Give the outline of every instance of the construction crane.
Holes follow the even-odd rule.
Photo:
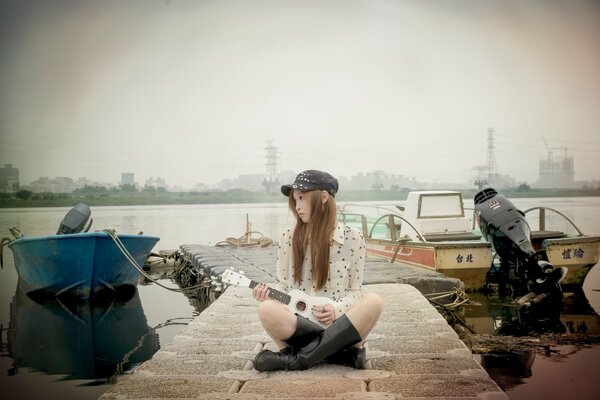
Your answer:
[[[550,147],[547,142],[544,136],[542,136],[545,146],[547,150],[549,160],[552,159],[552,155],[554,150],[564,150],[564,157],[566,160],[568,150],[575,150],[575,148],[571,148],[566,146],[554,147]]]
[[[544,136],[542,134],[542,138],[548,153],[548,159],[551,159],[552,157],[552,148],[549,147],[546,140]]]
[[[567,154],[568,150],[575,150],[575,148],[571,148],[566,146],[561,146],[563,147],[554,147],[550,149],[553,150],[564,150],[564,156],[565,160],[567,158]]]

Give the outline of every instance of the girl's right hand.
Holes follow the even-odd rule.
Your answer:
[[[269,288],[267,285],[263,284],[259,284],[253,288],[253,296],[257,301],[262,302],[266,300],[270,299],[268,295],[269,293]]]

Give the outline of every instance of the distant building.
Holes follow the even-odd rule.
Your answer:
[[[547,158],[539,160],[539,177],[537,182],[532,186],[538,188],[572,188],[576,186],[574,178],[574,160],[573,156],[568,156],[566,148],[563,148],[565,152],[563,157],[554,156],[551,151],[548,151]]]
[[[248,174],[244,175],[241,175],[234,179],[225,179],[220,182],[217,186],[218,189],[226,190],[237,189],[245,190],[250,191],[260,191],[264,190],[263,182],[266,177],[262,174]]]
[[[503,188],[511,188],[516,186],[516,180],[509,175],[496,173],[494,174],[488,174],[487,181],[487,185],[485,186],[496,188],[496,189]]]
[[[20,186],[19,177],[19,173],[18,168],[13,168],[11,164],[5,164],[4,168],[0,168],[0,193],[14,193],[18,191]]]
[[[277,178],[278,174],[278,149],[272,145],[272,141],[268,141],[268,144],[266,148],[267,153],[266,158],[266,174],[262,182],[263,186],[268,193],[273,193],[279,190],[280,186],[281,186],[280,182]]]
[[[48,177],[41,177],[34,181],[30,185],[31,191],[35,193],[72,193],[75,187],[73,179],[68,177],[58,177],[51,179]]]
[[[281,184],[281,185],[285,184],[289,184],[293,183],[297,175],[298,174],[294,171],[290,170],[283,170],[279,172],[278,176],[278,180]],[[280,189],[279,187],[278,190]]]
[[[134,175],[134,173],[128,172],[124,172],[122,173],[121,174],[121,179],[120,184],[121,186],[126,185],[130,185],[135,186]]]
[[[378,190],[382,189],[387,190],[391,189],[414,188],[418,186],[418,184],[414,178],[409,178],[403,175],[389,174],[380,170],[376,170],[365,173],[360,173],[351,177],[349,181],[343,181],[345,191],[346,190]]]
[[[205,192],[210,190],[209,186],[204,183],[200,182],[192,186],[190,190],[192,192]],[[183,187],[182,190],[174,190],[177,191],[183,191]]]
[[[85,177],[79,177],[73,182],[74,189],[81,189],[85,187],[104,187],[108,189],[109,189],[115,185],[107,182],[103,182],[93,181]]]
[[[151,177],[145,181],[145,187],[152,187],[156,189],[161,188],[167,190],[168,190],[168,186],[163,178],[159,177],[155,178]]]

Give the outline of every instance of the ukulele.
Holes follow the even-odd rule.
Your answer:
[[[288,306],[292,313],[296,313],[325,328],[327,327],[314,316],[312,309],[314,305],[330,304],[334,306],[334,302],[329,298],[323,297],[310,296],[299,290],[293,289],[287,294],[270,287],[268,296],[272,299]],[[230,285],[253,288],[260,283],[254,281],[239,273],[228,269],[223,272],[222,282]]]

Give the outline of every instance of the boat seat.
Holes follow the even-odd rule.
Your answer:
[[[434,234],[427,234],[423,235],[425,240],[433,242],[446,241],[450,241],[473,240],[478,240],[481,238],[481,234],[479,234],[472,232],[461,232],[459,233],[450,233],[446,234],[442,233]]]
[[[563,238],[567,236],[564,232],[560,231],[549,231],[543,230],[545,231],[533,231],[531,232],[531,236],[532,240],[542,240],[546,239]]]

